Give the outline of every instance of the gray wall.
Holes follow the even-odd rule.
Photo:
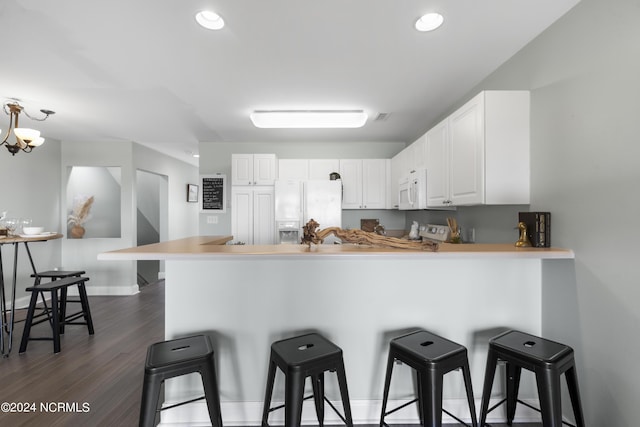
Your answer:
[[[640,229],[636,224],[640,216],[640,142],[638,126],[640,118],[640,2],[636,0],[583,0],[576,7],[501,67],[468,95],[483,89],[531,89],[531,167],[532,191],[531,210],[551,211],[553,246],[572,248],[576,252],[575,270],[550,264],[544,273],[560,277],[555,286],[543,289],[543,332],[550,338],[562,340],[574,346],[578,356],[580,384],[588,426],[637,426],[640,419],[638,396],[640,347],[638,328],[640,324],[640,278],[637,258]]]

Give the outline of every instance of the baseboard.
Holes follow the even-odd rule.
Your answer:
[[[127,296],[136,294],[140,292],[138,284],[136,284],[129,286],[86,286],[87,294],[89,296]],[[15,305],[16,309],[24,309],[28,308],[30,298],[30,294],[16,299]],[[68,296],[78,296],[77,286],[70,286],[68,292]]]
[[[205,401],[201,400],[191,403],[162,411],[160,426],[170,427],[197,426],[211,426]],[[224,426],[237,426],[260,425],[262,414],[262,402],[248,401],[223,402],[221,404]],[[381,400],[351,400],[351,407],[354,424],[380,424]],[[418,424],[419,420],[416,407],[410,406],[386,417],[385,421],[396,424]],[[444,399],[443,407],[464,421],[470,423],[471,419],[465,399]],[[535,411],[523,405],[519,405],[513,422],[540,422],[540,415]],[[312,401],[304,401],[302,420],[302,425],[318,425]],[[329,406],[325,404],[325,424],[343,425],[342,421]],[[488,415],[487,422],[505,422],[506,416],[503,408],[499,407]],[[284,410],[271,412],[269,419],[270,425],[283,425]],[[388,401],[387,410],[394,408],[407,401]],[[458,423],[454,419],[443,412],[443,423]],[[332,401],[338,410],[342,412],[342,403]],[[491,400],[490,407],[498,403],[499,399]],[[476,410],[480,409],[480,400],[476,399]],[[537,401],[525,400],[530,404],[537,405]],[[167,406],[178,402],[165,402]],[[272,406],[276,406],[280,403],[273,402]]]

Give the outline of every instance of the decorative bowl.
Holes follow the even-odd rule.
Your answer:
[[[27,226],[29,227],[23,227],[23,233],[26,235],[33,235],[42,234],[44,230],[44,227]]]

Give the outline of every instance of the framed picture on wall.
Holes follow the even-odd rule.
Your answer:
[[[226,175],[222,174],[214,174],[210,175],[200,175],[200,202],[201,212],[218,213],[226,213]]]
[[[198,202],[199,189],[198,185],[192,184],[187,184],[187,202],[191,202],[196,203]]]

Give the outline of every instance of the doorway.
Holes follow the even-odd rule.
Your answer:
[[[166,240],[168,231],[168,177],[166,176],[142,170],[136,170],[136,214],[137,246],[155,243]],[[156,260],[139,260],[137,264],[137,283],[139,287],[156,282],[164,277],[164,263]]]

